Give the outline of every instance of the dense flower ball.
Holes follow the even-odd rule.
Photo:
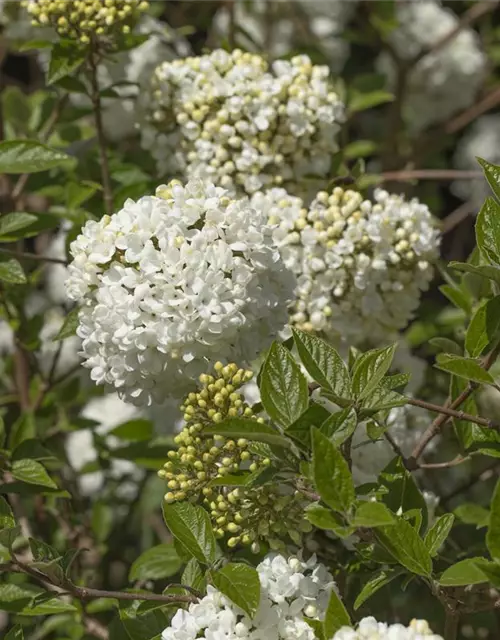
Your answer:
[[[149,8],[149,3],[144,0],[24,0],[23,4],[32,18],[32,25],[37,26],[53,26],[60,36],[74,38],[85,44],[89,42],[94,36],[106,36],[118,33],[129,33],[140,14]]]
[[[373,639],[382,640],[443,640],[442,637],[432,632],[427,621],[414,619],[410,623],[408,627],[401,624],[390,624],[379,622],[373,617],[367,617],[362,619],[356,629],[349,627],[343,627],[336,632],[332,640],[369,640]]]
[[[205,370],[209,361],[232,358],[248,363],[265,349],[287,321],[287,304],[293,298],[294,277],[285,267],[272,239],[272,228],[267,225],[267,212],[254,210],[246,200],[232,201],[222,189],[200,181],[191,181],[185,187],[177,183],[158,188],[156,197],[146,196],[137,201],[127,200],[119,213],[88,222],[71,246],[72,261],[67,282],[68,297],[80,304],[78,335],[82,338],[82,354],[95,382],[114,385],[122,397],[136,404],[148,404],[185,392],[195,377]]]
[[[468,171],[480,171],[480,167],[477,161],[477,156],[495,164],[500,164],[500,118],[498,114],[482,116],[471,125],[464,137],[459,142],[453,160],[454,166],[458,169]],[[477,179],[471,179],[457,180],[452,183],[452,191],[463,200],[470,202],[472,214],[477,214],[481,208],[486,198],[491,195],[491,190],[485,178],[481,177]]]
[[[291,61],[279,60],[270,65],[260,56],[235,50],[230,53],[217,50],[207,55],[162,63],[156,70],[151,81],[151,91],[145,98],[146,123],[142,124],[143,144],[155,155],[161,174],[181,172],[189,177],[209,178],[216,184],[235,192],[250,194],[275,185],[285,184],[294,189],[299,188],[301,179],[311,174],[326,177],[330,168],[331,156],[337,149],[336,137],[344,117],[344,105],[328,82],[328,66],[314,66],[307,56],[295,56]]]
[[[398,57],[409,60],[427,50],[431,52],[422,57],[409,74],[405,113],[409,127],[414,131],[418,131],[436,122],[444,122],[454,113],[472,104],[483,82],[487,67],[487,57],[480,47],[479,36],[470,28],[459,29],[454,37],[445,45],[433,51],[433,47],[447,35],[457,28],[459,20],[456,14],[432,0],[423,2],[408,2],[396,3],[398,27],[392,31],[389,37]],[[396,72],[392,58],[384,54],[380,61],[380,66],[395,83]]]
[[[195,604],[190,604],[188,610],[179,609],[172,619],[170,626],[162,632],[162,640],[194,640],[200,638],[211,640],[222,637],[232,640],[240,639],[245,640],[314,640],[315,634],[305,619],[322,620],[325,614],[331,592],[336,589],[332,576],[323,564],[318,564],[314,555],[306,562],[297,557],[286,558],[280,555],[268,555],[257,568],[261,585],[261,596],[258,610],[253,619],[213,587],[208,586],[207,595]]]
[[[169,459],[158,473],[159,477],[167,480],[168,491],[164,498],[167,503],[188,500],[202,503],[210,515],[217,538],[226,538],[229,548],[239,544],[250,545],[256,553],[259,549],[259,540],[265,540],[273,548],[284,548],[283,539],[289,537],[296,543],[300,543],[302,533],[311,529],[310,523],[304,519],[305,500],[300,494],[279,483],[279,478],[275,476],[272,484],[252,486],[251,479],[257,480],[260,473],[272,464],[266,453],[266,445],[260,444],[257,449],[252,448],[252,443],[242,437],[233,439],[219,435],[206,435],[205,430],[227,418],[242,417],[264,422],[263,418],[255,416],[251,408],[244,400],[244,387],[253,377],[252,372],[241,369],[235,364],[224,365],[219,362],[214,365],[214,375],[201,374],[199,391],[189,393],[181,407],[186,425],[175,439],[178,449],[169,452]],[[240,487],[217,485],[213,481],[223,481],[226,475],[246,476],[247,482]],[[282,470],[286,473],[285,464]]]
[[[254,206],[266,207],[271,213],[271,221],[278,224],[274,231],[275,242],[280,246],[285,263],[297,276],[296,300],[291,311],[291,322],[304,330],[323,332],[332,340],[341,339],[350,344],[387,340],[387,335],[405,327],[418,305],[421,291],[426,289],[432,277],[432,261],[437,257],[438,237],[429,208],[415,199],[406,202],[403,196],[392,195],[381,189],[375,191],[374,202],[364,199],[360,193],[336,187],[330,195],[325,191],[319,192],[309,208],[305,208],[300,199],[291,197],[276,189],[264,194],[256,194],[251,201]]]

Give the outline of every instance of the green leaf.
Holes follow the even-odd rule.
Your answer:
[[[2,528],[0,531],[0,544],[9,549],[11,548],[15,541],[21,534],[21,526],[12,526],[14,527]]]
[[[42,171],[46,171],[55,167],[62,166],[73,160],[69,156],[56,149],[51,148],[34,140],[11,140],[0,142],[0,173],[14,174],[33,173]]]
[[[375,593],[384,586],[400,575],[403,571],[399,570],[392,572],[388,572],[387,570],[383,570],[365,584],[362,590],[357,597],[353,606],[355,611]]]
[[[427,507],[424,498],[418,488],[412,475],[404,466],[400,458],[395,458],[387,465],[381,473],[378,480],[381,487],[384,487],[385,491],[382,495],[382,500],[389,508],[394,513],[398,513],[400,509],[404,513],[416,509],[421,511],[424,515],[424,527],[426,526],[427,518]]]
[[[487,579],[484,573],[478,568],[475,558],[469,558],[458,562],[444,571],[439,580],[439,584],[443,586],[465,586],[487,582]]]
[[[93,504],[91,519],[91,527],[97,541],[100,542],[104,542],[108,537],[111,532],[113,525],[113,513],[111,507],[102,500],[98,500]]]
[[[177,554],[173,545],[165,543],[153,547],[147,550],[138,557],[132,564],[129,574],[129,581],[142,580],[157,580],[171,577],[179,571],[182,565],[182,561]]]
[[[9,284],[25,284],[27,281],[24,271],[20,263],[15,259],[10,259],[6,260],[0,261],[0,280],[5,282]]]
[[[343,626],[351,626],[351,619],[342,601],[335,591],[332,591],[330,597],[324,621],[324,628],[325,638],[332,638],[335,633]]]
[[[477,361],[471,358],[460,357],[452,354],[438,354],[436,358],[436,363],[435,367],[439,369],[477,383],[494,384],[494,380],[490,373],[483,368]]]
[[[429,344],[436,347],[441,351],[449,353],[460,356],[463,354],[462,349],[456,342],[450,339],[442,337],[437,337],[429,340]]]
[[[125,422],[119,425],[110,431],[110,435],[123,439],[131,441],[139,441],[152,439],[154,433],[153,428],[153,424],[150,420],[144,419],[136,419]]]
[[[381,384],[372,391],[362,402],[362,414],[368,415],[372,415],[377,412],[397,407],[405,406],[407,402],[406,398],[402,395],[398,393],[386,388]]]
[[[313,630],[315,640],[329,640],[324,636],[323,624],[320,620],[312,618],[307,618],[307,617],[303,619],[309,627]]]
[[[195,558],[191,558],[184,569],[181,579],[182,584],[202,592],[206,589],[206,578],[199,564]]]
[[[353,434],[357,426],[357,416],[356,411],[352,408],[348,407],[340,411],[332,414],[325,421],[321,426],[320,431],[329,438],[334,445],[339,446]]]
[[[12,528],[15,527],[16,522],[11,508],[9,504],[6,499],[0,496],[0,529]]]
[[[58,333],[53,339],[53,341],[59,341],[72,336],[76,334],[76,332],[79,322],[79,307],[74,307],[66,316],[62,325]]]
[[[476,158],[483,170],[484,175],[497,199],[500,200],[500,167],[485,160],[479,157]]]
[[[403,566],[411,572],[423,576],[430,577],[432,570],[432,559],[424,543],[415,530],[405,519],[401,518],[390,526],[375,529],[375,536],[385,549]]]
[[[465,503],[460,505],[454,510],[454,514],[465,524],[471,525],[475,525],[480,528],[488,525],[490,515],[489,511],[479,504],[473,503]]]
[[[36,428],[34,416],[32,412],[24,412],[15,422],[9,437],[9,448],[15,451],[19,445],[23,443],[24,441],[34,439],[36,436]]]
[[[5,640],[24,640],[24,636],[22,627],[20,625],[16,625],[7,633],[4,639]]]
[[[52,49],[47,78],[47,85],[52,85],[60,79],[73,73],[80,67],[85,60],[85,53],[71,42],[65,41],[55,43]]]
[[[329,509],[322,506],[317,503],[311,503],[306,509],[305,514],[307,519],[315,526],[324,530],[332,530],[339,538],[345,538],[353,534],[356,529],[353,527],[346,527],[338,515]]]
[[[323,501],[334,510],[344,513],[349,512],[355,500],[355,491],[352,477],[347,463],[340,452],[330,440],[317,429],[313,427],[312,432],[313,462],[313,475],[316,488]]]
[[[350,376],[346,366],[336,350],[324,341],[317,337],[293,328],[294,341],[300,358],[304,366],[313,379],[323,388],[329,391],[340,398],[350,399],[351,395],[351,387]]]
[[[275,342],[271,347],[263,367],[260,384],[261,397],[263,406],[270,417],[283,427],[287,427],[297,420],[302,413],[307,409],[309,397],[307,380],[300,370],[300,368],[286,348]]]
[[[359,112],[394,100],[394,96],[393,94],[383,90],[377,90],[367,93],[357,93],[352,96],[348,105],[350,112]]]
[[[486,265],[473,265],[468,263],[454,262],[450,262],[449,265],[450,267],[459,271],[469,273],[485,278],[492,280],[498,284],[500,284],[500,268],[494,266]]]
[[[467,313],[471,312],[472,302],[472,296],[462,288],[455,285],[446,284],[439,287],[439,291],[455,306],[460,309],[463,309]]]
[[[500,296],[495,297],[486,301],[477,309],[472,318],[466,333],[465,342],[465,346],[470,357],[475,358],[482,354],[484,350],[492,341],[497,339],[500,331]]]
[[[491,556],[496,562],[500,562],[500,479],[497,483],[491,502],[490,511],[490,516],[488,530],[486,536],[486,545]]]
[[[352,389],[356,399],[361,399],[369,395],[379,384],[391,365],[395,350],[397,345],[392,345],[389,347],[381,349],[371,350],[361,355],[356,361],[353,369],[352,382]]]
[[[242,563],[228,563],[221,569],[216,572],[212,573],[212,580],[215,587],[246,613],[251,619],[255,615],[260,601],[260,582],[258,572],[252,567]]]
[[[43,232],[58,227],[61,221],[61,217],[53,214],[42,213],[34,214],[22,212],[5,214],[0,220],[9,219],[7,229],[0,234],[0,242],[11,242],[36,236]],[[20,226],[20,220],[24,222]],[[11,215],[15,218],[10,218]],[[28,216],[30,220],[28,223]]]
[[[203,564],[210,564],[214,562],[216,555],[216,544],[208,513],[200,506],[193,505],[187,502],[182,503],[164,504],[163,511],[165,521],[171,533],[178,541],[186,552]]]
[[[355,140],[344,147],[344,157],[347,159],[356,159],[356,158],[369,156],[376,152],[378,147],[377,143],[371,140]]]
[[[487,198],[477,217],[476,224],[476,238],[477,244],[484,258],[492,265],[500,266],[500,208],[497,202],[491,198]]]
[[[478,568],[482,571],[490,583],[492,583],[496,588],[500,588],[500,566],[498,563],[489,561],[484,558],[475,558],[475,563]]]
[[[360,503],[356,510],[352,525],[356,527],[369,527],[390,526],[396,522],[394,514],[389,510],[385,504],[371,501],[370,501]]]
[[[424,539],[424,543],[432,557],[436,556],[439,550],[448,536],[454,522],[454,514],[445,514],[436,519],[436,520],[430,529],[428,530]]]
[[[402,388],[406,386],[411,379],[411,374],[405,373],[401,373],[383,377],[380,383],[380,386],[388,390],[393,390],[397,388]]]
[[[8,213],[0,217],[0,241],[5,242],[10,233],[20,230],[32,224],[37,218],[35,215],[27,213],[20,212],[18,213]]]
[[[279,431],[271,426],[261,423],[256,420],[247,418],[227,418],[221,422],[208,427],[204,427],[203,432],[204,435],[224,435],[233,438],[244,438],[251,441],[262,442],[287,448],[291,447],[291,441],[281,435]]]
[[[12,465],[12,476],[18,480],[27,483],[50,488],[57,489],[56,483],[51,479],[46,470],[39,462],[29,459],[15,460]]]
[[[285,434],[299,443],[308,450],[311,448],[311,427],[314,426],[320,428],[321,426],[330,415],[328,411],[321,405],[311,401],[305,412],[293,423],[285,430]]]
[[[57,560],[62,556],[55,548],[40,540],[37,540],[33,538],[29,538],[29,543],[30,547],[33,557],[36,562],[44,562],[48,561]]]

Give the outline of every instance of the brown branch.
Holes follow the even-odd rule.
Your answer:
[[[467,170],[451,170],[429,169],[421,170],[410,170],[390,171],[382,173],[381,177],[383,181],[405,182],[415,180],[439,180],[449,181],[459,179],[474,180],[484,179],[483,171]]]
[[[456,26],[444,36],[430,47],[422,50],[411,60],[411,65],[414,66],[429,54],[439,51],[452,41],[459,33],[471,25],[481,17],[489,12],[494,10],[497,3],[496,1],[486,0],[486,1],[478,3],[471,7],[462,17]]]
[[[23,259],[29,259],[41,262],[46,262],[66,265],[69,263],[64,259],[54,258],[27,252],[8,249],[2,247],[0,249],[0,253],[12,256],[16,258]]]
[[[90,97],[92,102],[99,150],[101,169],[101,174],[105,209],[107,214],[111,215],[113,211],[113,199],[110,174],[107,151],[107,143],[104,131],[102,116],[102,107],[98,79],[98,58],[97,53],[94,49],[89,55],[89,59],[91,91]]]
[[[500,424],[492,420],[469,414],[463,411],[460,411],[449,407],[438,405],[425,401],[413,398],[407,398],[408,404],[425,409],[432,412],[443,414],[455,418],[468,421],[490,429],[500,430]]]
[[[418,463],[418,469],[442,469],[457,466],[469,460],[471,458],[468,456],[462,456],[460,455],[449,461],[434,463]]]
[[[429,443],[441,430],[451,417],[449,414],[441,412],[424,433],[412,452],[408,460],[411,468],[418,468],[417,461]],[[467,400],[477,387],[476,383],[469,383],[466,389],[460,393],[456,400],[449,397],[443,408],[448,410],[456,410]],[[489,370],[496,360],[500,350],[500,342],[482,360],[481,366],[486,370]]]

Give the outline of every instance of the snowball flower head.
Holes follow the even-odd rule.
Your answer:
[[[172,619],[170,626],[162,632],[162,640],[194,640],[201,637],[210,640],[223,637],[229,640],[245,639],[252,640],[314,640],[315,634],[304,618],[320,620],[324,618],[330,594],[336,588],[332,576],[325,567],[317,562],[314,555],[307,563],[297,557],[286,558],[280,555],[271,554],[257,567],[261,588],[259,607],[253,619],[249,618],[246,613],[211,586],[207,586],[207,595],[197,603],[189,605],[188,610],[179,609]]]
[[[223,189],[200,181],[193,181],[184,186],[175,182],[157,189],[157,196],[146,196],[137,201],[127,200],[119,213],[87,223],[71,246],[72,261],[67,282],[68,296],[80,305],[78,334],[82,339],[82,356],[94,382],[114,385],[122,397],[136,404],[160,403],[169,396],[181,395],[212,360],[237,359],[245,364],[266,348],[287,321],[286,306],[293,296],[294,277],[285,267],[274,245],[266,211],[255,211],[246,200],[231,200]]]
[[[344,105],[329,83],[329,67],[313,65],[307,56],[296,56],[289,61],[277,60],[270,67],[263,57],[236,49],[230,53],[218,49],[208,55],[167,62],[157,67],[152,79],[150,92],[143,97],[145,122],[141,124],[143,145],[150,150],[157,160],[161,174],[181,173],[189,177],[207,178],[234,193],[249,194],[278,185],[286,184],[291,188],[300,188],[300,182],[308,173],[325,177],[330,169],[331,154],[337,149],[336,137],[344,118]]]
[[[478,35],[470,28],[461,29],[447,44],[432,51],[432,48],[457,27],[460,21],[454,12],[442,7],[439,2],[425,0],[421,2],[407,2],[397,3],[397,12],[398,26],[390,35],[391,44],[400,58],[409,59],[428,49],[432,52],[423,56],[413,68],[408,78],[407,105],[406,114],[409,127],[416,132],[437,122],[443,122],[454,113],[472,104],[483,82],[487,68],[487,57],[481,49]],[[392,60],[384,55],[380,60],[380,65],[394,83],[396,74]]]
[[[149,8],[149,3],[144,0],[23,0],[23,5],[32,18],[32,26],[53,26],[60,36],[77,39],[84,44],[89,43],[91,38],[96,36],[108,36],[118,33],[129,33],[138,16]]]
[[[308,210],[303,207],[301,201],[273,192],[255,197],[259,202],[274,199],[272,222],[282,218],[274,232],[275,240],[280,246],[285,263],[297,276],[296,300],[292,308],[291,323],[305,330],[322,332],[333,340],[341,338],[349,344],[376,343],[386,339],[387,335],[405,327],[418,305],[421,291],[426,289],[432,277],[432,262],[437,256],[438,238],[429,209],[414,198],[407,202],[403,196],[392,195],[381,189],[375,190],[375,202],[364,200],[360,193],[338,187],[330,194],[325,191],[319,192]]]
[[[480,157],[494,164],[500,164],[500,116],[496,114],[484,116],[474,122],[460,141],[454,154],[453,163],[457,169],[469,171],[479,171],[480,167],[476,158]],[[481,177],[474,180],[457,180],[452,183],[452,191],[462,199],[471,203],[472,212],[477,214],[481,208],[486,198],[491,195],[491,190],[485,178]]]
[[[391,624],[380,622],[372,617],[367,617],[362,619],[356,629],[349,627],[343,627],[336,632],[332,640],[416,640],[443,640],[442,637],[432,632],[427,621],[414,619],[410,623],[408,627],[401,624]]]

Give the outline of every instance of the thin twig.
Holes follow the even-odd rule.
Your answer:
[[[429,443],[441,430],[451,417],[443,412],[438,416],[424,433],[422,437],[416,445],[408,461],[411,467],[418,468],[417,461]],[[477,387],[477,384],[469,383],[466,389],[460,393],[456,399],[449,398],[443,408],[445,409],[456,410],[467,400]],[[500,342],[483,359],[481,365],[485,370],[489,370],[496,360],[500,350]]]
[[[112,215],[113,205],[113,198],[110,174],[107,151],[107,143],[104,131],[102,116],[102,108],[98,77],[98,60],[97,53],[93,50],[90,54],[89,59],[91,91],[90,97],[92,102],[99,150],[101,169],[101,174],[103,190],[105,210],[108,215]]]
[[[0,247],[0,253],[18,258],[30,259],[41,262],[47,262],[66,265],[69,264],[67,260],[40,255],[28,252],[13,250]]]
[[[418,463],[418,469],[442,469],[457,466],[471,459],[469,456],[462,456],[460,455],[449,461],[434,463]]]
[[[458,207],[452,212],[443,219],[441,223],[441,230],[442,234],[446,234],[450,232],[473,213],[475,208],[474,204],[470,201],[469,201],[462,204]]]
[[[383,181],[405,182],[415,180],[437,180],[450,181],[458,179],[475,180],[484,179],[484,175],[482,171],[468,170],[452,170],[430,169],[420,169],[416,170],[410,170],[390,171],[382,173],[381,177]]]
[[[445,128],[445,133],[451,135],[462,129],[481,115],[500,104],[500,88],[497,87],[485,96],[478,102],[462,112],[448,122]]]
[[[490,429],[499,430],[500,428],[500,424],[492,420],[469,414],[463,411],[456,410],[449,407],[434,404],[426,401],[413,398],[407,398],[408,404],[448,416],[462,420],[468,421]]]
[[[475,4],[463,15],[456,26],[430,47],[422,50],[412,59],[411,66],[414,66],[429,54],[433,54],[445,47],[448,44],[462,31],[470,26],[476,21],[488,12],[493,11],[497,3],[490,0]]]

